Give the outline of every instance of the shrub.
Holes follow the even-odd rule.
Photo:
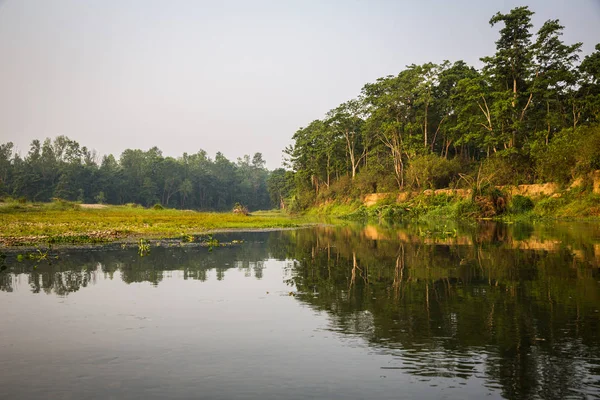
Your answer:
[[[355,191],[362,195],[372,193],[394,192],[398,190],[398,183],[396,182],[395,175],[391,172],[391,168],[386,168],[378,167],[376,168],[368,166],[370,167],[361,170],[357,175],[352,183],[353,185],[353,191]]]
[[[593,170],[600,168],[600,125],[580,127],[576,129],[564,129],[556,134],[551,140],[548,145],[538,143],[532,148],[532,152],[535,162],[536,173],[542,181],[554,181],[558,183],[564,184],[571,180],[574,176],[582,176]]]
[[[534,204],[532,200],[528,197],[520,195],[514,195],[512,199],[510,206],[510,211],[513,213],[518,214],[527,212],[533,210]]]
[[[80,208],[78,204],[58,198],[52,198],[52,202],[46,206],[48,209],[57,210],[73,210],[78,209]]]
[[[362,194],[376,193],[378,190],[378,182],[379,178],[378,174],[375,170],[371,169],[363,169],[356,176],[354,181],[354,185],[358,191]]]
[[[469,200],[458,200],[455,206],[455,217],[460,219],[465,218],[472,218],[478,215],[479,210],[477,206],[473,201]]]
[[[163,210],[164,208],[160,203],[156,203],[152,208],[155,210]]]
[[[577,135],[580,143],[575,154],[576,154],[576,164],[574,170],[575,174],[579,175],[583,175],[594,170],[600,169],[600,125],[591,126],[578,128],[576,137]]]
[[[549,216],[549,215],[553,216],[560,207],[564,205],[564,200],[561,198],[557,198],[547,197],[549,198],[544,198],[538,201],[535,206],[535,209],[539,215],[545,216]]]
[[[243,205],[238,202],[238,203],[235,204],[232,210],[233,213],[235,214],[248,215],[249,213],[249,211],[247,207]]]
[[[491,185],[517,185],[522,183],[529,182],[533,179],[533,171],[531,167],[531,160],[526,156],[520,153],[514,152],[498,153],[491,156],[482,162],[479,172],[481,179],[485,179],[489,181]]]
[[[106,201],[106,197],[103,191],[100,191],[95,197],[96,202],[99,204],[104,204]]]
[[[341,200],[348,198],[352,192],[352,180],[350,176],[346,175],[334,181],[332,181],[329,187],[325,189],[320,191],[318,195],[318,200],[320,201],[340,199]]]
[[[451,182],[457,181],[460,173],[463,168],[458,158],[449,160],[433,154],[423,156],[419,156],[412,159],[406,171],[407,180],[410,185],[421,188],[445,188],[449,186]]]

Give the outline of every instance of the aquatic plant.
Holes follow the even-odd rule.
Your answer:
[[[149,254],[150,252],[150,246],[149,242],[144,240],[145,239],[140,239],[138,243],[138,253],[140,257],[143,257]]]

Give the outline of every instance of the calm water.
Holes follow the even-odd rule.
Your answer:
[[[241,244],[210,249],[192,244],[154,246],[148,256],[140,257],[135,248],[108,247],[103,249],[50,252],[59,257],[51,263],[33,260],[17,261],[17,253],[8,253],[0,281],[0,397],[36,399],[133,398],[279,399],[482,398],[600,398],[600,226],[576,224],[539,225],[510,225],[485,224],[473,226],[408,226],[401,228],[374,226],[305,229],[293,231],[220,235],[222,241],[243,240]]]

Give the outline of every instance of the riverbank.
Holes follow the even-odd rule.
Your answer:
[[[143,238],[175,238],[227,230],[247,230],[300,227],[307,224],[306,219],[292,217],[280,212],[264,212],[248,215],[227,213],[198,212],[190,210],[154,209],[132,206],[111,206],[91,208],[68,202],[58,201],[50,203],[0,203],[0,246],[22,246],[44,244],[74,245],[104,243]]]
[[[379,193],[366,196],[360,199],[344,199],[330,200],[317,205],[307,211],[307,215],[320,216],[326,215],[332,217],[356,220],[388,220],[392,221],[403,220],[435,219],[440,220],[467,220],[490,219],[509,221],[534,219],[583,220],[600,218],[600,195],[594,190],[581,186],[572,187],[561,190],[549,191],[547,185],[521,185],[525,186],[538,186],[546,190],[532,191],[525,188],[492,188],[479,192],[461,189],[426,190],[421,192]]]

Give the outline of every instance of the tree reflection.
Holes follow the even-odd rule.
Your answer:
[[[469,226],[408,225],[403,227],[369,226],[326,227],[267,233],[239,234],[246,241],[243,245],[213,250],[196,247],[154,247],[149,256],[140,258],[134,249],[109,248],[102,251],[74,251],[52,265],[10,264],[9,273],[0,273],[0,291],[14,291],[25,276],[33,292],[66,295],[94,283],[101,275],[109,279],[118,277],[127,284],[142,282],[158,285],[174,270],[184,279],[224,279],[232,267],[248,277],[262,278],[266,259],[286,260],[288,283],[298,291],[296,298],[303,303],[328,315],[331,329],[342,334],[362,337],[375,350],[395,356],[392,367],[417,376],[444,377],[458,380],[483,379],[490,388],[498,388],[506,398],[551,398],[582,397],[600,392],[600,312],[600,243],[595,242],[600,235],[600,228],[594,225],[504,225],[488,222]]]
[[[300,293],[297,298],[317,310],[326,312],[331,316],[333,330],[364,337],[372,346],[399,355],[397,367],[416,375],[453,377],[465,379],[482,374],[491,387],[499,386],[507,398],[562,398],[574,394],[573,390],[590,387],[589,376],[598,376],[600,343],[600,296],[598,263],[593,244],[575,240],[565,241],[565,232],[557,231],[558,236],[550,237],[547,231],[484,224],[463,235],[435,236],[435,232],[424,235],[416,229],[398,231],[378,227],[302,230],[272,238],[280,250],[296,260],[289,284],[297,287]]]
[[[14,291],[16,276],[25,275],[33,294],[41,292],[63,296],[95,283],[100,275],[112,280],[117,272],[121,280],[127,284],[138,283],[150,283],[158,286],[169,271],[181,271],[184,279],[207,280],[209,272],[214,270],[216,279],[224,280],[228,269],[235,268],[247,271],[246,275],[261,280],[264,267],[263,260],[269,257],[265,242],[251,242],[242,246],[223,248],[211,252],[204,247],[192,246],[185,247],[169,246],[153,248],[149,256],[139,257],[135,249],[122,249],[118,247],[108,247],[100,251],[88,251],[74,250],[61,255],[59,261],[51,264],[39,263],[29,260],[18,263],[14,260],[7,271],[0,274],[0,291]]]

